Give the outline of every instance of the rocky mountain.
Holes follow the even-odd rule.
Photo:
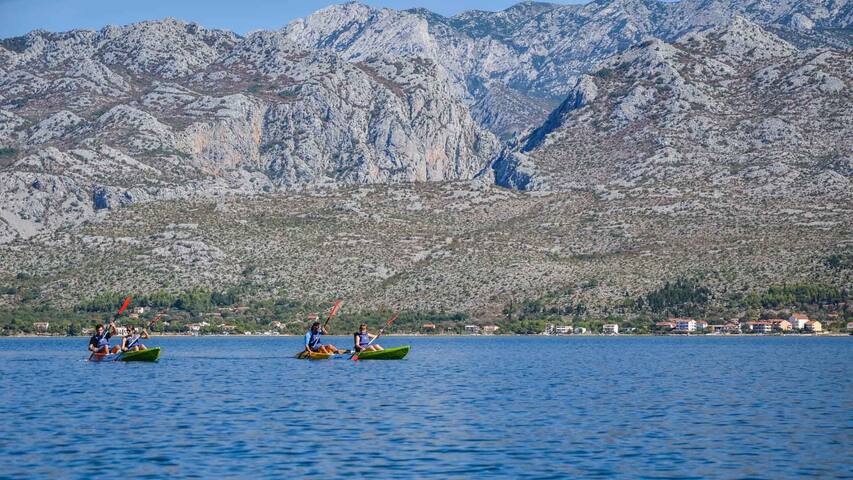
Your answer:
[[[251,192],[313,184],[429,181],[471,178],[484,168],[499,146],[495,137],[477,125],[465,104],[454,93],[454,85],[432,61],[418,56],[377,56],[349,63],[330,52],[304,49],[276,32],[258,32],[243,38],[171,19],[93,32],[77,31],[60,34],[34,32],[21,39],[6,40],[0,54],[1,118],[0,143],[6,148],[0,173],[0,196],[4,197],[0,235],[4,240],[92,217],[100,209],[136,201],[229,190]]]
[[[0,43],[0,288],[24,273],[37,297],[73,305],[83,291],[230,286],[250,282],[257,295],[290,294],[315,300],[344,293],[366,308],[378,302],[418,308],[479,311],[493,315],[507,299],[568,287],[597,315],[611,314],[624,299],[679,276],[708,277],[718,291],[813,278],[849,286],[850,274],[823,268],[826,259],[850,249],[851,178],[853,174],[851,4],[846,0],[682,0],[597,0],[580,6],[525,2],[500,12],[469,11],[447,18],[425,10],[375,9],[355,2],[332,6],[276,30],[240,35],[172,19],[59,33],[38,31]],[[783,239],[774,244],[756,240],[756,232]],[[318,268],[336,279],[317,278]]]
[[[729,24],[686,34],[671,44],[652,38],[604,62],[593,73],[581,77],[568,97],[544,124],[527,136],[518,146],[505,152],[494,166],[498,184],[520,188],[583,188],[626,190],[661,187],[694,190],[734,183],[752,185],[754,195],[850,195],[850,177],[853,172],[853,93],[850,88],[853,63],[850,51],[821,48],[801,50],[748,20],[737,17]]]
[[[507,138],[540,124],[570,91],[580,75],[587,73],[603,60],[650,37],[673,41],[687,32],[725,24],[740,16],[782,33],[799,42],[849,47],[853,8],[846,0],[828,1],[688,0],[673,3],[656,0],[596,0],[584,5],[565,5],[525,2],[500,12],[469,11],[452,17],[443,17],[422,9],[402,11],[378,9],[355,3],[331,6],[290,24],[283,30],[289,38],[312,47],[333,50],[351,61],[385,52],[404,55],[412,53],[429,58],[446,69],[470,104],[475,118],[496,134]]]

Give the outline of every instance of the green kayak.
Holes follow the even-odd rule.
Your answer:
[[[406,356],[410,349],[409,345],[377,351],[362,352],[358,354],[358,360],[395,360],[402,359]]]
[[[157,347],[144,350],[120,353],[115,360],[127,362],[135,361],[144,362],[156,362],[160,355],[161,351],[160,347]]]

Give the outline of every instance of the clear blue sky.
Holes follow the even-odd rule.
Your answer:
[[[328,5],[341,2],[317,0],[154,0],[0,0],[0,39],[21,35],[36,28],[52,31],[64,31],[77,28],[98,29],[109,24],[121,25],[151,19],[173,17],[188,21],[194,21],[206,27],[228,29],[241,34],[258,29],[277,29],[296,18],[302,17]],[[362,2],[373,6],[388,7],[400,9],[422,7],[444,15],[452,15],[461,11],[474,9],[489,10],[502,10],[522,0],[368,0]],[[586,3],[582,0],[550,0],[554,3]]]

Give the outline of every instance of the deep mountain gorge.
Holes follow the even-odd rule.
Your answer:
[[[853,151],[853,5],[846,0],[682,0],[597,0],[580,6],[525,2],[499,12],[467,11],[449,18],[424,10],[377,9],[358,3],[336,4],[275,30],[239,35],[173,19],[66,32],[36,31],[0,42],[0,283],[12,286],[19,273],[35,278],[33,300],[71,305],[96,292],[203,286],[216,289],[249,282],[259,295],[289,295],[315,299],[344,294],[360,305],[386,304],[429,309],[458,309],[493,317],[507,299],[593,282],[596,287],[576,290],[575,299],[597,315],[611,314],[620,296],[639,295],[676,276],[705,277],[716,293],[809,279],[850,287],[850,270],[826,269],[825,258],[851,250]],[[0,304],[21,305],[22,295],[0,295]]]

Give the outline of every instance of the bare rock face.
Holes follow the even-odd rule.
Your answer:
[[[853,18],[848,1],[716,1],[598,0],[581,6],[525,2],[500,12],[471,11],[447,18],[425,10],[376,9],[356,3],[330,6],[277,31],[260,31],[244,36],[173,19],[58,33],[35,30],[22,37],[0,40],[0,242],[75,225],[130,203],[225,193],[254,194],[316,186],[480,179],[519,189],[570,189],[596,182],[636,185],[666,177],[724,182],[768,176],[794,181],[806,165],[824,165],[813,172],[827,188],[842,188],[848,176],[845,134],[849,137],[849,37],[844,35]],[[590,156],[604,153],[610,168],[598,169]]]
[[[373,8],[353,2],[326,8],[304,19],[294,21],[283,30],[287,37],[303,45],[331,50],[352,61],[382,54],[403,55],[413,54],[431,59],[447,71],[472,109],[472,114],[481,124],[502,138],[508,138],[535,127],[546,119],[549,112],[560,104],[580,76],[591,71],[599,62],[651,36],[671,42],[688,32],[725,24],[740,16],[804,44],[830,44],[836,47],[849,47],[849,41],[835,32],[850,26],[853,9],[846,1],[820,2],[742,0],[734,1],[683,0],[677,3],[655,0],[597,0],[584,5],[565,5],[525,2],[499,12],[471,11],[446,18],[423,9],[401,11]]]
[[[107,28],[98,32],[36,33],[3,44],[0,84],[6,86],[0,106],[0,140],[4,149],[0,182],[4,189],[3,216],[5,223],[3,239],[36,234],[48,226],[70,224],[90,218],[96,212],[143,200],[170,198],[181,192],[214,192],[225,186],[247,193],[318,184],[398,182],[468,179],[480,173],[499,149],[497,138],[477,124],[452,82],[431,60],[418,56],[373,56],[347,63],[334,53],[302,49],[279,32],[259,32],[245,38],[173,20]],[[65,187],[52,190],[56,198],[46,199],[47,193],[22,196],[20,189],[31,175],[50,174]],[[83,206],[67,207],[66,196]]]
[[[672,44],[652,38],[602,63],[598,69],[578,82],[569,96],[542,126],[532,132],[513,151],[505,152],[493,165],[496,181],[510,187],[540,189],[571,188],[633,190],[655,188],[676,188],[686,191],[701,187],[744,185],[755,196],[820,194],[850,196],[849,156],[853,148],[853,115],[850,108],[853,62],[848,52],[829,49],[801,50],[744,18],[736,17],[728,25],[686,34]]]

